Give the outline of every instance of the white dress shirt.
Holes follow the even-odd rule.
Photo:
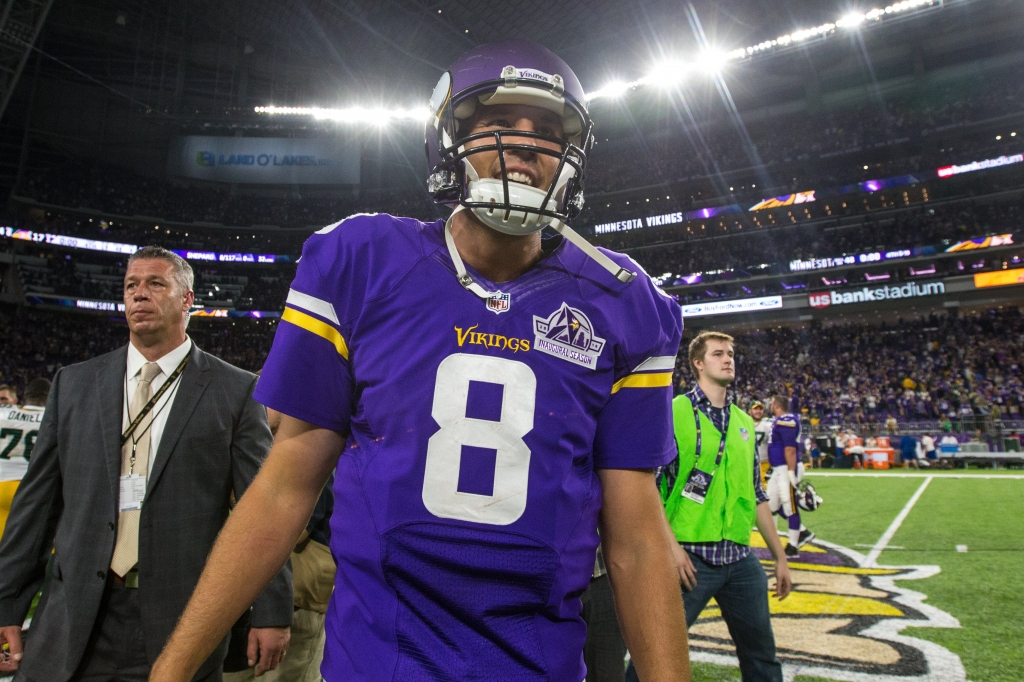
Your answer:
[[[171,386],[154,406],[152,412],[154,416],[150,430],[150,455],[148,464],[147,479],[152,470],[163,432],[181,381],[180,375],[175,386]],[[127,355],[127,389],[124,396],[123,407],[122,434],[129,424],[128,406],[139,382],[139,376],[142,366],[149,362],[133,344],[129,343]],[[190,353],[192,342],[187,336],[185,342],[156,361],[162,371],[151,382],[153,395],[160,389],[184,358]]]

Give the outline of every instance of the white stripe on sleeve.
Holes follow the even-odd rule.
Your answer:
[[[292,289],[290,289],[285,303],[294,306],[316,314],[331,321],[336,325],[340,324],[333,305],[329,302]]]
[[[675,356],[655,356],[647,359],[633,369],[633,372],[662,371],[674,370],[675,366]]]

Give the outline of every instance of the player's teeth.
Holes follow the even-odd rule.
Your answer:
[[[508,180],[515,182],[532,186],[532,182],[529,176],[525,174],[517,172],[512,172],[508,174]]]

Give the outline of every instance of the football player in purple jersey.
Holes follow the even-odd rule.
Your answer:
[[[307,241],[255,398],[284,415],[273,450],[256,481],[238,503],[209,560],[203,577],[150,679],[185,681],[286,559],[330,473],[336,467],[330,547],[339,567],[327,620],[323,676],[327,681],[538,680],[578,682],[585,677],[580,596],[593,573],[599,530],[624,638],[644,682],[691,679],[681,596],[653,471],[675,458],[671,416],[671,379],[682,331],[681,309],[630,258],[591,246],[567,226],[582,207],[584,172],[594,138],[582,87],[568,65],[544,47],[518,40],[471,49],[444,72],[433,93],[426,137],[431,195],[454,210],[449,219],[428,223],[385,215],[357,215],[322,229]]]
[[[786,396],[776,395],[772,400],[771,406],[774,417],[772,422],[768,445],[768,455],[771,468],[768,480],[768,495],[772,512],[787,520],[789,541],[785,549],[786,557],[792,559],[799,557],[799,548],[814,539],[815,535],[802,524],[796,493],[804,474],[804,465],[797,453],[800,429],[799,417],[790,412],[790,401]]]

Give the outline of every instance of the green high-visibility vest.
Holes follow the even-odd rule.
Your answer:
[[[701,454],[696,457],[696,432],[692,403],[686,395],[680,395],[673,400],[674,431],[678,448],[678,476],[670,492],[663,480],[661,493],[670,525],[678,542],[717,542],[725,539],[748,546],[756,517],[756,499],[753,482],[755,458],[755,425],[750,416],[734,405],[730,406],[726,445],[721,464],[716,469],[715,464],[721,440],[721,433],[704,413],[698,410],[702,436]],[[714,472],[704,503],[700,504],[681,495],[689,474],[696,463],[703,472]]]

